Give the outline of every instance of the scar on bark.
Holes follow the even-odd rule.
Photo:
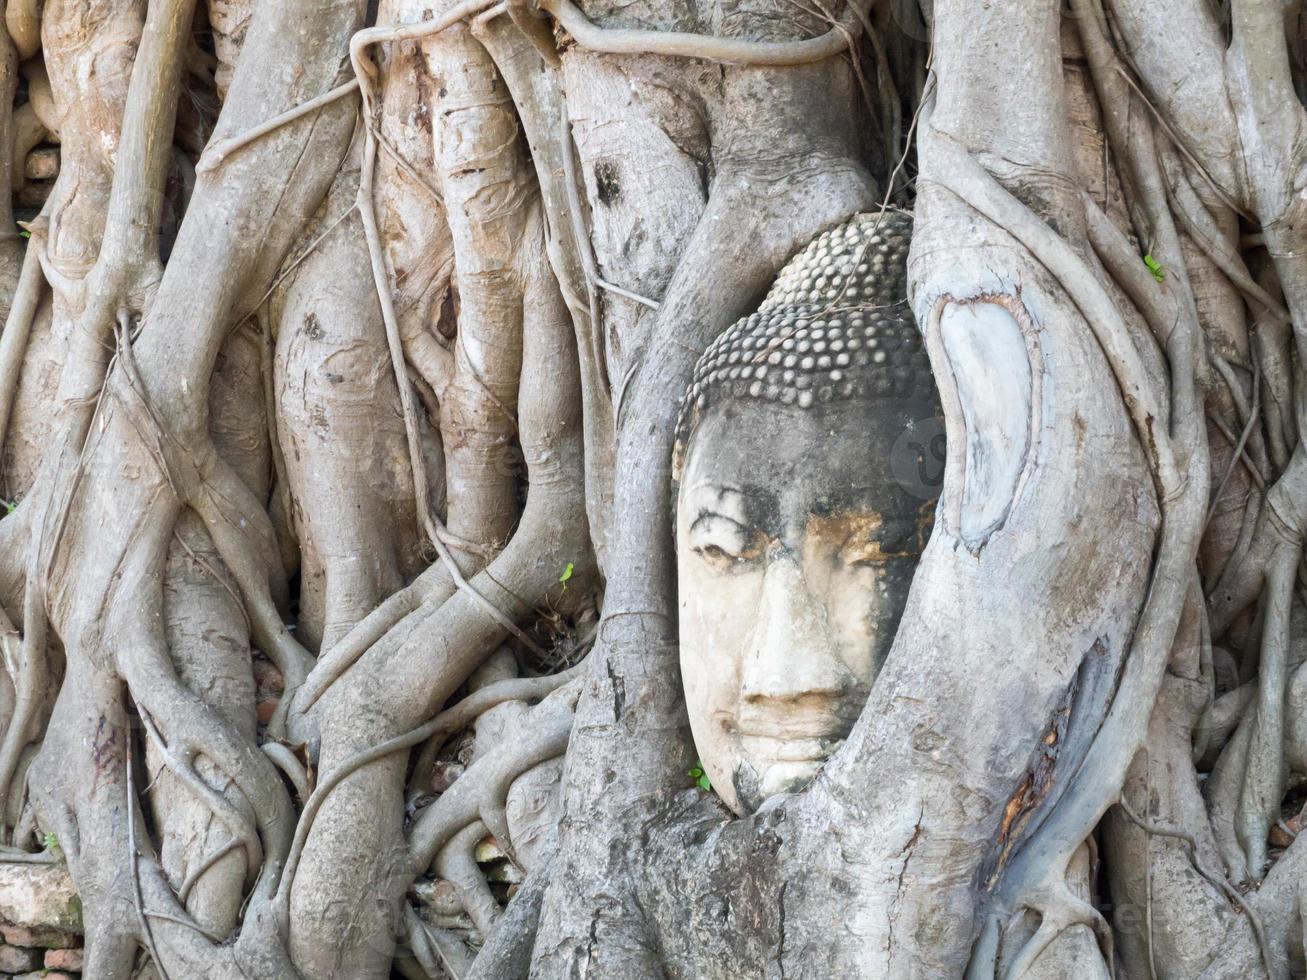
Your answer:
[[[986,886],[992,888],[997,882],[1008,859],[1029,825],[1031,817],[1042,808],[1055,784],[1061,751],[1066,740],[1074,702],[1080,685],[1073,681],[1053,712],[1041,735],[1032,760],[1021,782],[1005,806],[996,837],[1000,850],[992,872],[986,879]]]
[[[935,300],[926,327],[926,340],[945,416],[946,435],[944,491],[939,512],[946,532],[960,539],[971,553],[977,556],[993,535],[1003,528],[1033,466],[1042,422],[1042,370],[1037,326],[1016,289],[1015,293],[985,292],[961,299],[945,293]],[[995,363],[1011,364],[1012,370],[998,376],[990,367]]]
[[[118,756],[117,727],[111,725],[105,715],[100,715],[98,721],[93,743],[94,776],[91,791],[93,795],[99,785],[101,778],[113,776],[117,772]]]

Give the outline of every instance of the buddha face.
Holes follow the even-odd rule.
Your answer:
[[[752,812],[769,796],[803,788],[850,731],[892,643],[916,564],[930,530],[934,503],[919,481],[895,479],[906,445],[913,465],[942,461],[934,401],[857,400],[798,406],[730,398],[709,408],[687,440],[676,511],[681,663],[690,722],[703,767],[722,799],[738,813]]]

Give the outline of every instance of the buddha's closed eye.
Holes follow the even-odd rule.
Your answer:
[[[765,550],[765,539],[761,532],[725,515],[710,511],[703,511],[694,519],[689,531],[689,542],[694,553],[710,565],[723,571],[738,569],[762,557]]]

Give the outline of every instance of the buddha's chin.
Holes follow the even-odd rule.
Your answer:
[[[735,785],[752,810],[772,796],[800,791],[809,784],[838,745],[840,740],[829,738],[744,735],[739,742],[740,760]]]
[[[819,772],[825,760],[820,758],[799,761],[791,760],[769,760],[756,758],[751,760],[753,772],[760,774],[753,786],[748,787],[755,798],[750,801],[751,809],[755,809],[764,801],[779,794],[799,792],[806,787]]]
[[[763,799],[783,793],[791,793],[800,791],[808,785],[821,769],[825,760],[810,760],[799,762],[777,762],[767,767],[764,771],[760,786]]]

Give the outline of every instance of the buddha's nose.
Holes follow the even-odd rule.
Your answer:
[[[848,687],[848,673],[836,657],[824,607],[808,586],[797,558],[783,552],[773,556],[765,572],[757,619],[747,642],[741,680],[741,696],[745,701],[819,699],[840,697]]]

